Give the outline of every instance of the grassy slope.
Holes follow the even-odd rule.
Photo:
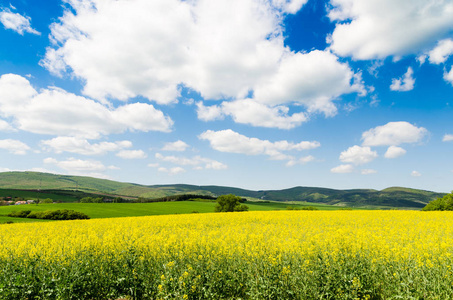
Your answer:
[[[46,173],[32,172],[5,172],[0,174],[0,188],[25,189],[69,189],[74,190],[78,187],[79,190],[94,191],[101,191],[110,193],[129,186],[133,186],[133,184],[127,183],[123,183],[109,180],[93,178],[89,177],[60,175]]]
[[[375,206],[379,207],[422,208],[430,201],[443,196],[445,194],[405,188],[394,187],[379,191],[368,189],[340,190],[312,187],[296,187],[288,189],[280,190],[254,191],[230,187],[214,186],[198,186],[181,184],[173,185],[164,185],[146,186],[128,183],[124,183],[101,179],[86,177],[58,175],[32,172],[7,172],[0,174],[0,188],[31,189],[61,189],[74,190],[78,185],[78,190],[95,193],[100,192],[124,196],[155,198],[178,194],[192,194],[219,195],[232,193],[238,196],[277,201],[304,201],[324,204],[363,207]]]

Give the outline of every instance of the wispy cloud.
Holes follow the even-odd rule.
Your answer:
[[[15,31],[21,35],[23,35],[25,32],[37,35],[40,35],[41,33],[32,28],[30,23],[31,19],[22,15],[18,13],[11,12],[11,10],[3,8],[0,12],[0,21],[6,29],[10,29]]]

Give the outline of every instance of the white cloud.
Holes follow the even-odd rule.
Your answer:
[[[387,150],[384,156],[386,157],[384,158],[392,159],[405,155],[407,151],[404,149],[400,147],[394,146],[390,146]]]
[[[54,42],[53,48],[49,47],[41,64],[54,74],[61,76],[66,73],[80,79],[84,85],[83,94],[101,101],[110,98],[125,100],[138,96],[163,104],[175,102],[180,95],[182,86],[198,92],[206,100],[239,101],[231,104],[204,106],[201,102],[197,103],[198,119],[206,121],[221,119],[228,114],[237,122],[267,127],[292,128],[299,125],[308,118],[302,113],[288,114],[286,106],[295,104],[306,108],[308,112],[321,112],[329,116],[337,113],[334,101],[344,94],[353,93],[366,94],[360,73],[354,73],[347,63],[341,62],[329,51],[314,50],[308,53],[293,53],[284,43],[284,17],[289,13],[296,13],[308,0],[277,0],[267,1],[245,0],[190,1],[168,0],[132,0],[82,0],[69,2],[73,9],[67,9],[58,22],[51,25],[51,38]],[[250,93],[254,95],[251,99],[245,99]],[[245,107],[247,112],[239,111]],[[257,108],[253,115],[253,108]]]
[[[411,172],[411,176],[415,177],[419,177],[423,175],[419,172],[414,170],[414,171]]]
[[[0,131],[13,131],[14,129],[9,123],[5,121],[0,119]]]
[[[315,50],[308,53],[298,53],[284,57],[275,75],[269,77],[264,80],[256,87],[254,97],[259,102],[270,105],[276,105],[293,102],[306,106],[309,112],[321,112],[328,116],[336,114],[336,108],[333,102],[339,95],[355,92],[365,95],[366,92],[362,82],[360,74],[355,74],[346,63],[340,63],[337,57],[328,51],[323,51]]]
[[[385,125],[376,127],[371,129],[367,131],[362,134],[363,146],[396,146],[405,143],[415,143],[419,142],[426,136],[428,132],[425,128],[421,127],[417,127],[407,122],[402,121],[398,122],[390,122]]]
[[[132,147],[132,143],[129,141],[105,142],[101,142],[96,144],[92,144],[87,140],[82,138],[72,137],[57,137],[50,140],[45,140],[41,141],[43,148],[47,150],[51,150],[57,153],[67,152],[80,154],[85,155],[102,155],[108,152],[117,151],[127,148]]]
[[[273,107],[262,104],[250,99],[243,99],[230,102],[224,102],[220,105],[204,106],[200,101],[197,105],[198,118],[205,121],[221,119],[226,115],[231,116],[236,123],[248,124],[261,127],[285,129],[290,129],[300,125],[308,119],[305,113],[295,113],[291,115],[288,115],[289,108],[285,106],[277,106]]]
[[[238,123],[270,128],[290,129],[295,127],[308,120],[305,113],[296,113],[288,115],[289,108],[282,106],[270,107],[249,99],[239,100],[232,102],[223,102],[222,106],[224,114],[231,115],[234,121]]]
[[[452,66],[449,72],[445,72],[443,77],[445,81],[450,82],[453,86],[453,66]]]
[[[217,161],[208,158],[204,158],[200,156],[195,156],[191,158],[171,156],[165,156],[159,153],[156,153],[155,156],[158,159],[165,162],[169,162],[174,164],[186,166],[187,165],[191,166],[196,169],[210,169],[219,170],[228,169],[227,165]]]
[[[167,168],[162,167],[158,168],[159,173],[160,172],[167,173],[171,175],[175,175],[180,174],[186,172],[186,170],[181,167],[174,167],[169,169]]]
[[[342,56],[351,56],[355,59],[367,60],[372,59],[381,59],[391,56],[399,57],[408,54],[415,54],[429,47],[451,30],[453,23],[452,13],[453,9],[453,3],[448,0],[401,0],[397,1],[391,0],[330,0],[331,8],[328,15],[332,21],[339,21],[330,39],[332,51]]]
[[[224,114],[221,107],[217,105],[205,106],[204,106],[202,101],[196,103],[197,109],[197,118],[203,121],[209,121],[220,120],[224,119]]]
[[[320,146],[320,143],[316,141],[303,141],[298,143],[294,143],[284,140],[275,142],[271,142],[267,140],[262,140],[255,138],[250,138],[228,129],[229,130],[215,131],[209,130],[202,133],[199,137],[200,139],[209,141],[212,148],[221,152],[236,153],[250,155],[268,155],[271,159],[278,160],[293,160],[293,158],[283,153],[285,151],[298,151],[314,149]]]
[[[138,103],[127,104],[116,108],[111,108],[87,98],[78,96],[57,88],[42,89],[38,93],[26,78],[13,74],[5,74],[0,77],[0,116],[13,118],[13,124],[19,129],[35,133],[65,136],[76,136],[80,138],[98,138],[102,135],[132,131],[158,131],[169,132],[173,124],[172,120],[150,104]]]
[[[147,156],[145,152],[141,150],[122,150],[115,155],[117,156],[124,159],[143,159],[147,157]]]
[[[453,134],[445,134],[442,140],[444,142],[446,142],[453,141]]]
[[[413,74],[413,70],[410,66],[407,71],[402,78],[396,79],[392,79],[392,83],[389,88],[393,91],[409,91],[413,89],[414,88],[415,80],[412,76]]]
[[[362,169],[361,172],[362,175],[366,175],[375,174],[377,173],[377,171],[373,169]]]
[[[275,74],[264,79],[255,86],[253,98],[240,99],[233,101],[225,101],[220,105],[204,106],[201,102],[197,103],[198,118],[205,121],[222,119],[226,116],[231,116],[236,123],[248,124],[255,126],[284,129],[290,129],[298,126],[308,120],[308,114],[304,112],[289,114],[289,105],[296,105],[299,111],[303,106],[309,113],[321,112],[328,116],[336,115],[337,109],[334,102],[340,95],[355,92],[365,96],[366,90],[362,83],[361,74],[354,74],[347,64],[339,62],[337,57],[328,51],[320,51],[316,50],[309,53],[292,53],[284,56],[278,69]]]
[[[75,12],[67,9],[59,22],[51,25],[52,38],[59,47],[47,50],[50,55],[43,60],[44,66],[58,66],[57,70],[69,69],[75,76],[87,81],[84,90],[85,94],[95,98],[113,97],[124,100],[140,95],[160,103],[171,103],[180,95],[179,84],[182,83],[198,91],[206,98],[219,98],[246,95],[256,78],[272,72],[284,49],[281,23],[282,17],[281,11],[269,2],[259,2],[250,0],[188,1],[169,0],[103,1],[82,0],[70,2]],[[281,8],[286,9],[286,4],[278,3]]]
[[[445,39],[438,42],[437,46],[428,53],[430,63],[435,64],[439,64],[443,63],[447,60],[449,56],[453,54],[453,40],[451,39]]]
[[[380,68],[384,65],[384,61],[380,60],[376,60],[371,63],[371,65],[367,68],[368,73],[376,78],[378,78],[379,72],[379,68]]]
[[[182,152],[186,150],[189,146],[189,145],[184,142],[180,140],[178,140],[178,141],[166,143],[162,149],[162,151],[175,151]]]
[[[345,165],[340,165],[331,169],[331,172],[334,173],[350,173],[354,171],[354,169],[353,165],[349,164],[343,164]]]
[[[340,160],[345,163],[351,163],[356,165],[360,165],[368,163],[372,161],[378,157],[378,155],[376,151],[372,151],[370,147],[362,147],[355,145],[342,152],[340,155]]]
[[[22,142],[17,140],[10,139],[6,139],[4,140],[0,140],[0,149],[4,149],[13,154],[20,155],[25,155],[30,148],[29,146]]]
[[[418,56],[417,55],[416,59],[419,63],[420,66],[424,64],[425,63],[427,58],[428,58],[428,55],[424,54],[422,54]]]
[[[286,166],[290,167],[295,165],[298,164],[302,164],[302,165],[306,164],[315,160],[315,157],[311,155],[307,155],[309,156],[302,157],[296,160],[289,160],[286,165]]]
[[[187,99],[185,99],[183,100],[183,104],[189,106],[193,105],[195,102],[195,100],[191,98]]]
[[[272,2],[276,7],[280,8],[283,12],[294,14],[298,12],[302,6],[308,2],[308,0],[272,0]]]
[[[213,160],[207,159],[203,159],[202,162],[205,163],[205,167],[206,169],[219,170],[223,170],[228,168],[228,166],[220,162]]]
[[[18,13],[14,13],[12,12],[8,9],[3,9],[0,13],[0,21],[6,29],[10,29],[13,30],[22,35],[26,32],[38,35],[41,33],[37,31],[31,27],[30,20],[32,20],[28,17],[24,17]]]
[[[108,168],[103,165],[100,161],[90,160],[82,160],[73,158],[69,158],[68,160],[63,161],[59,161],[53,158],[46,158],[43,163],[49,164],[53,164],[64,170],[72,172],[85,172],[96,171],[94,172],[104,171]]]

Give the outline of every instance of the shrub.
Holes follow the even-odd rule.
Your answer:
[[[318,208],[310,206],[306,206],[308,207],[303,207],[299,209],[302,210],[309,210],[311,211],[316,210],[320,210]]]
[[[448,194],[441,198],[439,198],[428,203],[422,210],[423,211],[452,211],[453,209],[453,192],[449,194]]]
[[[27,218],[38,219],[61,220],[68,220],[85,219],[89,219],[89,216],[83,213],[70,210],[36,211],[32,212],[28,210],[29,211],[25,211],[13,212],[7,215],[13,217]]]
[[[102,203],[104,202],[104,198],[102,197],[92,198],[94,197],[85,197],[80,199],[80,203]]]
[[[16,217],[21,218],[25,218],[32,212],[29,210],[24,210],[22,211],[15,211],[8,214],[9,217]]]
[[[289,206],[285,208],[287,209],[285,210],[307,210],[311,211],[315,210],[319,210],[318,208],[310,206],[302,207]]]

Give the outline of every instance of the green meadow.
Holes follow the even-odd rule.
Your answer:
[[[110,218],[157,215],[179,214],[202,213],[207,213],[214,212],[215,202],[181,201],[176,202],[137,203],[68,203],[38,204],[3,206],[0,207],[0,223],[4,223],[8,221],[17,222],[36,222],[36,219],[17,218],[13,218],[6,216],[11,212],[25,210],[37,211],[58,210],[66,209],[73,210],[87,214],[91,218]],[[290,207],[297,209],[308,206],[315,207],[321,210],[329,210],[338,209],[338,207],[310,203],[296,204],[269,202],[247,202],[250,211],[261,211],[284,210]]]

